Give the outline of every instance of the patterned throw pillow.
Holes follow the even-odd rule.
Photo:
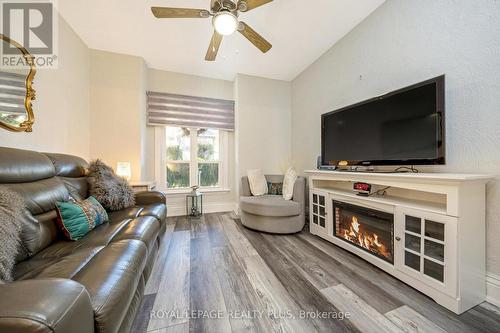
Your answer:
[[[108,217],[107,213],[100,203],[92,196],[82,201],[57,202],[57,221],[62,231],[69,240],[78,240],[85,236],[89,232],[96,227],[108,221]]]
[[[282,195],[283,193],[283,183],[277,183],[267,182],[268,188],[268,194],[271,195]]]

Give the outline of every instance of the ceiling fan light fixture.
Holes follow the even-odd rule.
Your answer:
[[[221,11],[214,16],[213,20],[213,24],[214,28],[219,34],[224,35],[230,35],[234,33],[237,29],[238,25],[238,20],[235,15],[228,11]]]

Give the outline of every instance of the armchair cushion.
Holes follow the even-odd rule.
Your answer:
[[[301,214],[301,204],[297,202],[285,200],[282,196],[276,195],[266,195],[262,196],[240,197],[240,208],[245,212],[256,215],[274,217],[281,217],[296,216]]]

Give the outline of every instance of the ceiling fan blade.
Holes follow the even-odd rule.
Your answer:
[[[222,41],[223,35],[220,34],[216,31],[214,31],[209,47],[206,54],[205,60],[208,61],[213,61],[215,60],[220,46]]]
[[[272,45],[254,30],[244,22],[240,22],[239,24],[238,31],[260,50],[264,53],[268,52],[272,47]]]
[[[249,11],[256,8],[266,4],[274,0],[240,0],[238,3],[238,8],[243,12]]]
[[[207,10],[199,9],[181,8],[159,7],[151,7],[153,15],[157,18],[206,18],[210,16],[210,12]]]

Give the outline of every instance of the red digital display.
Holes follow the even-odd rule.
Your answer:
[[[366,183],[356,182],[358,183],[354,183],[353,189],[357,191],[365,192],[369,193],[371,190],[371,185]]]

